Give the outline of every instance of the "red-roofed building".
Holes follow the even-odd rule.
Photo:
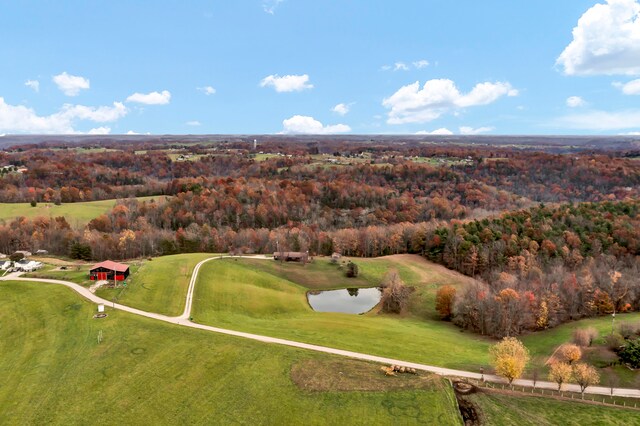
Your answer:
[[[111,280],[122,281],[126,279],[129,275],[129,265],[122,264],[107,260],[103,262],[96,264],[90,271],[90,280]]]

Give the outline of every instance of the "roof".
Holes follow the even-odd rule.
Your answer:
[[[112,270],[118,272],[126,272],[129,268],[129,266],[127,265],[107,260],[100,263],[94,265],[91,269],[92,270],[99,268],[104,268],[110,270]]]

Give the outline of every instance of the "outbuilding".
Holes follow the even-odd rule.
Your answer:
[[[107,280],[124,281],[129,275],[129,266],[108,260],[97,264],[90,270],[90,280]]]

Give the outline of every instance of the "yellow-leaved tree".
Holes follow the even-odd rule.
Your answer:
[[[599,374],[595,367],[592,366],[585,363],[577,363],[573,365],[573,370],[572,374],[575,381],[581,388],[582,398],[584,398],[584,393],[587,387],[593,385],[598,384],[600,379]]]
[[[506,378],[510,385],[516,379],[521,377],[530,358],[528,349],[517,339],[513,337],[505,337],[504,339],[490,348],[490,353],[493,359],[496,374]]]
[[[581,359],[582,353],[581,348],[574,344],[564,344],[559,350],[561,358],[570,365],[575,362]]]
[[[551,364],[549,372],[549,379],[554,382],[558,384],[558,390],[561,390],[562,385],[570,379],[572,374],[572,370],[570,365],[566,363],[562,362],[555,362]]]

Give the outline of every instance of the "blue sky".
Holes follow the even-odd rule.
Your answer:
[[[428,0],[412,1],[349,0],[127,1],[30,1],[0,0],[0,134],[33,133],[196,133],[333,133],[578,134],[640,134],[640,0],[541,0],[533,1]]]

